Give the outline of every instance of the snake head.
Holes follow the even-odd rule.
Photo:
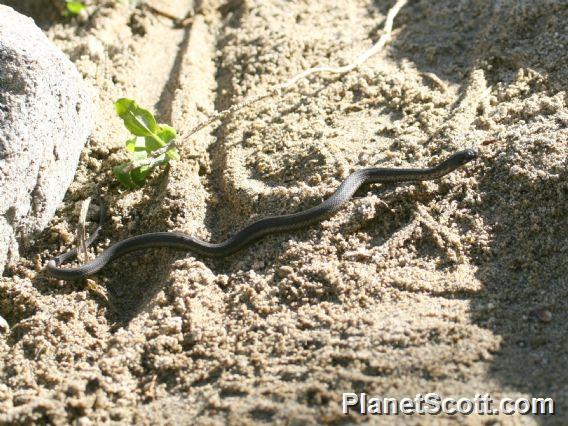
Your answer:
[[[434,167],[442,174],[437,174],[437,178],[458,168],[475,159],[478,155],[476,151],[472,149],[465,149],[454,154],[441,163]]]
[[[472,149],[467,149],[462,151],[457,154],[460,164],[461,165],[465,164],[477,158],[478,155],[476,151]]]

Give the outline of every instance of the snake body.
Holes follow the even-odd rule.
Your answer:
[[[62,269],[61,264],[76,255],[77,251],[74,249],[49,261],[46,268],[47,272],[57,278],[67,280],[83,278],[98,272],[112,261],[132,251],[151,248],[162,247],[190,251],[208,257],[222,257],[230,255],[240,250],[266,235],[299,229],[320,221],[339,210],[355,193],[365,183],[392,183],[438,179],[476,158],[475,150],[467,149],[457,152],[436,166],[422,169],[368,168],[356,171],[347,177],[333,194],[319,205],[297,213],[263,218],[247,226],[223,242],[217,243],[206,242],[178,232],[153,232],[127,238],[110,246],[91,262],[77,267]],[[87,241],[87,247],[95,240],[102,225],[104,209],[101,209],[101,220],[97,229]]]

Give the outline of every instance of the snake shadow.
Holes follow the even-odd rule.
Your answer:
[[[107,289],[112,310],[108,314],[110,322],[115,323],[114,330],[124,327],[144,309],[148,302],[161,290],[169,275],[172,263],[181,256],[164,248],[131,253],[112,263],[98,275],[101,281]],[[122,218],[122,231],[110,233],[103,228],[102,239],[109,238],[113,243],[128,237],[148,232],[169,231],[167,223],[174,220],[181,212],[166,203],[169,178],[169,168],[164,171],[151,177],[151,181],[142,189],[144,196],[130,206],[129,216]],[[171,70],[154,109],[159,120],[170,123],[172,119],[172,112],[176,89],[180,86],[183,61],[188,47],[192,25],[188,24],[183,29],[183,36],[178,48]],[[109,186],[116,187],[116,183],[108,182]]]
[[[311,240],[318,241],[317,233],[323,232],[315,224],[304,229],[269,235],[257,241],[240,251],[225,258],[209,258],[187,251],[180,251],[169,249],[153,249],[137,251],[122,257],[111,263],[98,274],[111,294],[114,313],[111,319],[115,324],[114,330],[125,327],[148,306],[151,300],[171,282],[170,274],[176,270],[175,261],[192,257],[202,262],[216,275],[220,274],[233,275],[244,268],[260,273],[274,265],[266,264],[266,252],[270,254],[277,266],[281,260],[282,255],[288,251],[291,244]],[[370,193],[388,193],[389,205],[393,206],[392,210],[386,209],[380,217],[381,226],[377,228],[376,223],[367,222],[361,223],[356,215],[339,225],[340,233],[348,235],[373,227],[373,244],[384,244],[393,234],[411,221],[414,208],[408,197],[425,204],[436,197],[436,193],[420,193],[409,184],[406,191],[388,191],[389,185],[366,184],[362,186],[355,195],[355,199]],[[324,302],[340,304],[341,300],[335,288],[326,288],[323,293],[304,293],[292,292],[282,283],[286,280],[279,276],[275,278],[274,286],[279,288],[278,297],[295,310],[306,304],[317,304]],[[216,241],[224,240],[252,221],[250,220],[242,225],[224,232],[217,231]],[[245,294],[240,300],[240,303],[250,304]],[[240,309],[238,304],[226,308],[230,311]],[[136,233],[156,231],[158,229],[146,229]],[[308,207],[300,207],[294,210],[303,210]],[[257,310],[251,305],[251,310]]]

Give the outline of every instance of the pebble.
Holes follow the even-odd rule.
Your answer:
[[[548,310],[543,308],[539,308],[535,310],[536,317],[537,316],[540,321],[546,323],[550,323],[552,320],[552,313]]]
[[[174,334],[181,333],[182,329],[182,318],[178,316],[177,316],[166,319],[161,326],[162,331],[167,334],[170,335]]]
[[[279,272],[281,276],[286,276],[291,275],[294,271],[292,267],[286,265],[279,267],[278,272]]]
[[[105,53],[105,49],[102,43],[98,39],[93,36],[89,36],[87,40],[86,46],[87,52],[90,57],[93,61],[97,62],[104,59]]]
[[[0,331],[4,332],[8,332],[10,327],[9,326],[8,322],[1,316],[0,317]]]

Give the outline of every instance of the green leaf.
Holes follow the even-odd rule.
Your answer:
[[[140,186],[143,185],[151,170],[148,166],[143,166],[138,169],[135,169],[131,171],[131,175],[132,179],[136,184]]]
[[[148,153],[146,150],[142,149],[143,150],[138,150],[134,152],[133,152],[132,156],[134,160],[142,160],[148,158]]]
[[[149,137],[145,137],[145,149],[149,152],[151,152],[160,148],[164,146],[166,144],[157,136],[153,136]]]
[[[148,153],[152,151],[147,148],[146,138],[142,137],[136,137],[131,139],[127,140],[125,144],[128,151],[133,153],[135,158],[140,158],[140,156],[143,155],[141,158],[146,158]]]
[[[157,150],[165,146],[176,138],[176,130],[169,125],[157,123],[152,113],[138,106],[133,99],[122,98],[115,101],[115,108],[117,113],[122,119],[126,128],[135,136],[125,142],[126,149],[130,152],[134,161],[148,159]],[[113,171],[118,180],[126,187],[130,189],[134,189],[143,185],[151,172],[151,168],[148,165],[139,167],[128,172],[123,171],[125,167],[133,163],[126,163],[113,168]],[[152,160],[152,168],[166,164],[171,160],[180,160],[180,155],[175,147],[169,149],[167,152]]]
[[[139,138],[133,138],[128,140],[127,140],[125,144],[127,150],[131,152],[135,152],[137,147],[136,145],[137,143],[137,139]]]
[[[123,169],[130,163],[124,163],[126,164],[121,164],[113,168],[113,172],[118,180],[128,189],[134,189],[139,187],[131,177],[130,173],[124,172]]]
[[[178,160],[181,158],[177,150],[178,149],[174,147],[174,148],[169,149],[165,154],[168,159],[171,160],[177,161]]]
[[[67,1],[66,3],[66,7],[68,14],[72,15],[76,15],[80,13],[85,7],[85,5],[80,1]]]
[[[132,99],[122,98],[115,102],[115,108],[117,113],[123,121],[125,126],[132,134],[136,136],[151,137],[156,138],[157,124],[153,114],[137,105]]]
[[[168,125],[164,124],[159,124],[157,130],[157,136],[166,144],[172,140],[177,136],[176,132],[174,128]]]
[[[176,137],[176,133],[175,129],[165,124],[160,124],[157,126],[156,137],[148,137],[146,141],[146,147],[152,151],[160,148],[164,146]]]
[[[165,124],[160,124],[158,127],[158,134],[157,132],[158,137],[166,143],[166,144],[173,140],[177,135],[175,129]],[[166,157],[170,160],[179,160],[180,156],[176,148],[170,148],[166,153]]]

